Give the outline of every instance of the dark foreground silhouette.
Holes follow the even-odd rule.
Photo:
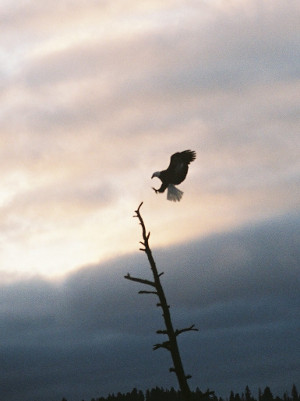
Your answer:
[[[300,401],[300,394],[299,396],[295,383],[292,387],[291,392],[286,391],[281,397],[273,395],[270,388],[267,386],[264,390],[258,389],[257,396],[254,396],[248,386],[246,386],[245,391],[240,394],[231,391],[228,397],[224,398],[216,396],[213,391],[208,390],[205,392],[201,392],[198,388],[194,391],[191,391],[191,401]],[[181,393],[173,388],[167,389],[157,387],[143,392],[134,388],[132,391],[125,394],[120,393],[114,394],[109,394],[107,397],[93,398],[89,401],[182,401]],[[67,401],[64,397],[61,401]]]

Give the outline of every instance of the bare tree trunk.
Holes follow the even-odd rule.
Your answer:
[[[128,273],[125,277],[126,279],[144,284],[152,287],[153,291],[139,291],[140,294],[155,294],[159,299],[159,303],[156,305],[162,309],[165,326],[165,330],[158,330],[157,334],[167,335],[168,340],[154,345],[153,350],[160,348],[166,348],[170,353],[173,361],[173,365],[170,369],[170,372],[175,372],[179,385],[181,391],[185,401],[189,401],[191,397],[191,392],[187,380],[192,377],[185,374],[178,346],[177,341],[177,336],[183,332],[192,331],[197,331],[194,325],[180,330],[174,330],[170,313],[170,307],[167,302],[162,285],[161,286],[160,278],[163,273],[159,274],[149,245],[150,232],[147,233],[144,222],[140,213],[140,209],[143,203],[141,203],[135,213],[137,214],[133,217],[138,217],[142,230],[143,241],[139,241],[143,247],[139,249],[146,253],[151,269],[153,276],[153,281],[142,279],[137,277],[133,277]]]

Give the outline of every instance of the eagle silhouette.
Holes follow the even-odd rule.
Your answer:
[[[183,192],[174,186],[183,182],[186,177],[190,163],[196,159],[196,151],[186,150],[184,151],[175,153],[171,156],[170,160],[170,164],[166,170],[158,171],[154,172],[151,178],[158,177],[162,182],[160,189],[151,188],[157,193],[163,193],[167,188],[167,199],[175,202],[181,200]]]

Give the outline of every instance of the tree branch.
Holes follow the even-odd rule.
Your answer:
[[[167,330],[157,330],[156,333],[158,334],[162,334],[167,335],[168,334]]]
[[[155,291],[139,291],[140,294],[154,294],[158,296],[159,300],[157,306],[162,308],[162,314],[165,324],[166,330],[157,330],[157,334],[167,335],[168,340],[161,343],[158,343],[153,346],[153,350],[160,348],[165,348],[170,352],[174,366],[169,370],[176,373],[177,379],[185,401],[190,401],[191,397],[190,389],[187,380],[190,376],[185,375],[177,342],[177,336],[186,331],[198,331],[194,327],[194,325],[180,330],[174,330],[170,313],[170,307],[167,302],[162,285],[161,286],[160,278],[164,273],[158,273],[155,261],[149,244],[150,232],[147,233],[145,225],[142,217],[140,211],[143,202],[141,202],[135,213],[134,217],[137,217],[142,228],[142,240],[139,244],[144,248],[140,248],[140,250],[146,253],[153,276],[153,281],[143,279],[136,277],[131,277],[129,273],[125,276],[126,279],[144,284],[149,285],[155,288]]]
[[[156,344],[153,346],[153,350],[157,350],[159,348],[164,348],[168,350],[169,351],[171,351],[171,346],[170,341],[164,341],[166,342]]]
[[[175,331],[175,335],[177,336],[184,332],[191,331],[199,331],[198,329],[193,326],[195,326],[193,323],[193,325],[187,328],[179,329],[181,330],[176,329]]]
[[[137,293],[142,294],[153,294],[157,295],[159,294],[155,291],[144,291],[142,290]]]
[[[149,280],[139,278],[135,277],[132,277],[128,272],[128,274],[124,276],[124,278],[129,280],[141,283],[147,285],[155,287],[155,283]]]

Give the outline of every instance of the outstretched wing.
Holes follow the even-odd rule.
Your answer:
[[[196,159],[196,152],[194,151],[189,150],[185,150],[185,151],[179,153],[180,156],[183,161],[187,164],[188,164]]]
[[[177,171],[181,169],[183,166],[187,166],[188,164],[196,159],[196,151],[186,150],[182,152],[178,152],[172,155],[170,159],[170,164],[168,168],[169,169],[173,171]]]
[[[196,151],[186,150],[185,151],[176,153],[171,156],[170,163],[168,168],[166,171],[166,175],[168,179],[169,183],[178,184],[182,182],[185,178],[187,174],[188,170],[188,166],[190,162],[194,161],[196,157]]]

